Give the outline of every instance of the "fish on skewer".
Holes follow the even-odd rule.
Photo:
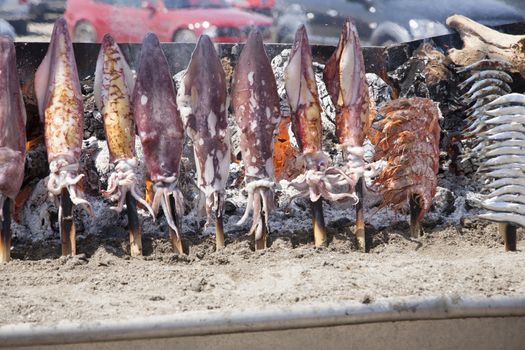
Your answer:
[[[206,226],[214,220],[216,225],[216,245],[217,249],[224,247],[223,219],[225,196],[225,190],[229,174],[230,158],[230,137],[228,127],[228,103],[225,74],[219,57],[210,38],[201,34],[188,67],[182,78],[180,87],[178,91],[177,102],[181,115],[186,124],[187,133],[193,142],[194,153],[197,173],[197,184],[200,191],[199,198],[199,209],[205,208],[207,219]]]
[[[309,198],[313,204],[314,235],[316,239],[316,246],[327,245],[326,231],[322,210],[322,199],[339,202],[348,201],[358,202],[354,190],[355,184],[357,180],[349,176],[341,169],[330,166],[330,158],[322,151],[322,135],[321,110],[315,78],[312,65],[312,58],[305,27],[301,26],[297,31],[287,65],[285,69],[285,87],[292,116],[292,128],[306,166],[306,172],[292,181],[290,185],[299,191],[301,196]]]
[[[345,164],[341,170],[351,179],[349,183],[349,191],[356,191],[358,202],[356,208],[356,234],[361,250],[365,251],[366,247],[363,196],[364,181],[363,176],[365,168],[363,144],[367,132],[375,115],[371,105],[366,77],[365,65],[359,38],[355,24],[347,18],[344,23],[337,48],[326,64],[323,75],[329,95],[336,109],[336,135],[340,145],[342,145]]]
[[[137,172],[138,161],[135,155],[135,125],[130,97],[134,87],[134,77],[120,49],[110,34],[106,34],[103,39],[96,67],[94,87],[95,102],[102,115],[104,123],[104,128],[110,156],[110,160],[114,163],[114,169],[108,179],[108,189],[103,193],[112,200],[117,202],[117,206],[111,208],[121,213],[125,202],[127,206],[127,211],[130,230],[130,250],[132,256],[142,255],[141,232],[136,209],[136,201],[140,202],[153,215],[153,211],[148,203],[141,197]]]
[[[483,128],[475,135],[483,146],[479,148],[478,154],[481,164],[478,170],[484,183],[484,189],[487,193],[481,202],[481,207],[486,210],[479,217],[500,223],[499,230],[505,240],[505,247],[507,251],[516,251],[516,227],[525,225],[525,138],[525,94],[512,93],[501,96],[486,105],[484,112]]]
[[[183,253],[180,227],[184,208],[183,196],[177,185],[184,140],[184,130],[183,123],[177,108],[176,95],[167,60],[160,46],[159,40],[155,34],[147,33],[143,41],[135,85],[132,97],[134,116],[144,153],[145,161],[153,186],[154,193],[152,205],[153,211],[156,215],[161,206],[170,228],[170,236],[174,249],[179,253]]]
[[[14,207],[15,198],[19,192],[23,182],[24,176],[26,132],[25,126],[26,122],[26,113],[19,82],[16,63],[16,51],[12,40],[6,37],[0,37],[0,86],[3,86],[0,97],[0,214],[2,225],[0,229],[0,263],[10,261],[11,235],[11,214]]]
[[[511,92],[511,86],[513,79],[509,73],[511,64],[505,61],[492,59],[484,59],[467,66],[458,68],[458,73],[463,73],[471,75],[459,85],[460,89],[465,91],[462,100],[466,108],[466,117],[467,125],[464,133],[465,137],[461,143],[463,153],[461,162],[467,170],[470,166],[476,170],[481,165],[480,152],[487,144],[487,140],[480,139],[478,135],[487,128],[486,120],[491,117],[486,114],[487,106],[493,101]]]
[[[412,237],[419,237],[421,232],[420,222],[430,207],[437,188],[437,174],[439,167],[439,147],[440,127],[439,122],[441,113],[436,103],[429,99],[416,97],[408,99],[404,98],[391,101],[381,108],[380,113],[386,117],[379,122],[381,133],[376,147],[375,160],[385,160],[387,164],[376,179],[375,183],[383,197],[383,206],[391,206],[398,211],[405,212],[410,208]]]
[[[85,175],[79,173],[79,166],[84,130],[84,120],[83,101],[73,49],[66,22],[64,18],[60,18],[55,23],[48,50],[35,75],[35,89],[40,117],[45,127],[45,141],[48,157],[50,173],[47,186],[50,196],[60,201],[59,210],[60,229],[62,241],[62,255],[72,255],[76,254],[75,235],[75,229],[72,216],[72,205],[81,205],[93,216],[93,211],[89,202],[84,199],[79,183]]]
[[[232,102],[235,114],[236,122],[240,130],[240,146],[245,169],[246,189],[248,193],[247,207],[243,216],[238,224],[244,223],[253,210],[253,222],[248,234],[255,234],[256,249],[265,248],[269,230],[268,223],[269,215],[274,206],[274,192],[275,180],[273,162],[273,139],[280,120],[280,113],[279,98],[275,78],[264,48],[261,33],[257,30],[252,30],[246,44],[241,53],[233,77]]]

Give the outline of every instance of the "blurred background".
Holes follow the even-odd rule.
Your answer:
[[[61,15],[65,15],[74,40],[80,42],[99,42],[106,32],[111,32],[119,42],[140,42],[147,31],[155,32],[162,41],[193,42],[203,33],[209,35],[217,42],[235,42],[244,41],[251,28],[255,26],[259,28],[268,42],[291,42],[298,26],[305,24],[312,43],[323,44],[336,44],[343,20],[350,16],[356,23],[362,42],[368,45],[382,45],[419,39],[448,33],[444,20],[451,14],[462,14],[486,25],[496,25],[525,21],[525,0],[519,0],[0,0],[0,33],[13,37],[17,41],[48,41],[54,20]]]

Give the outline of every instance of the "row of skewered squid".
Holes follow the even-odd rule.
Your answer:
[[[207,224],[215,224],[218,249],[224,245],[222,222],[230,160],[227,83],[220,59],[208,36],[200,37],[176,95],[166,58],[155,34],[146,34],[135,78],[118,46],[108,34],[104,37],[97,63],[94,88],[96,105],[102,113],[111,161],[115,164],[104,195],[116,203],[115,210],[120,211],[126,205],[130,228],[131,254],[141,255],[140,228],[135,211],[138,201],[155,217],[161,208],[168,223],[174,249],[183,252],[181,225],[184,209],[182,193],[177,186],[185,132],[192,141],[200,193],[199,210],[206,214]],[[305,172],[289,184],[313,203],[314,226],[323,232],[322,201],[362,203],[362,192],[358,191],[365,169],[362,146],[375,114],[368,93],[364,62],[356,29],[349,20],[344,25],[338,46],[325,66],[324,77],[329,94],[336,108],[336,132],[345,160],[343,166],[335,167],[322,149],[321,111],[306,30],[302,26],[297,32],[285,74],[286,91],[292,114],[292,128],[306,167]],[[50,167],[48,191],[58,201],[63,255],[75,254],[75,230],[71,211],[73,205],[80,205],[92,212],[91,206],[83,197],[80,184],[79,161],[83,132],[82,99],[72,46],[64,19],[59,19],[55,25],[48,51],[36,74],[35,86],[39,110],[45,129],[45,139]],[[249,234],[254,234],[257,248],[265,247],[269,229],[269,215],[274,207],[275,177],[273,159],[273,142],[280,120],[280,108],[275,79],[259,32],[253,30],[240,56],[233,77],[231,96],[236,122],[239,127],[248,201],[241,223],[254,214]],[[389,165],[378,179],[388,203],[400,208],[415,196],[421,208],[418,219],[428,210],[436,184],[438,130],[436,106],[428,99],[415,99],[395,103],[383,111],[394,116],[385,119],[377,157],[388,159]],[[147,171],[153,183],[154,194],[152,204],[147,203],[139,192],[138,163],[134,148],[135,128],[142,144]],[[392,137],[391,130],[409,132],[426,128],[421,137]],[[316,238],[316,245],[326,244],[326,232]],[[429,151],[408,160],[421,146]]]

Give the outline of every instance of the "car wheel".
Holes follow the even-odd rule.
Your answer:
[[[10,23],[14,29],[17,35],[24,35],[28,33],[28,28],[27,21],[23,20],[18,20],[14,21],[11,21]]]
[[[388,36],[386,36],[379,39],[378,45],[383,46],[389,46],[398,43],[398,41],[395,41],[397,40],[393,38]]]
[[[186,29],[181,29],[176,32],[173,36],[172,40],[173,42],[190,43],[194,43],[198,40],[194,32],[190,30]]]
[[[88,43],[96,42],[96,31],[92,24],[88,22],[84,21],[80,21],[82,22],[77,23],[74,30],[73,36],[73,40],[77,42],[81,42]]]

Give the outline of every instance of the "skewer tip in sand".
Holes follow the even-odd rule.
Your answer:
[[[314,231],[314,235],[315,247],[327,247],[328,243],[326,228],[324,220],[324,216],[322,202],[322,198],[317,199],[319,200],[312,202],[312,216]]]
[[[366,244],[366,235],[364,213],[364,205],[363,201],[364,195],[364,182],[363,178],[360,178],[357,183],[356,188],[356,194],[358,198],[358,201],[356,205],[356,229],[355,233],[358,245],[359,250],[362,252],[368,252],[368,248]]]
[[[421,208],[417,197],[413,195],[412,195],[409,200],[410,212],[410,234],[412,238],[416,238],[416,239],[420,237],[422,232],[419,217],[422,209]]]
[[[130,247],[130,255],[134,257],[142,256],[142,229],[139,220],[137,210],[137,201],[130,192],[126,192],[126,207],[128,220]]]
[[[62,256],[72,256],[76,255],[76,230],[73,217],[73,204],[68,190],[65,187],[59,197],[60,204],[59,205],[59,228],[61,240],[62,252]]]
[[[499,223],[499,232],[503,238],[504,240],[505,247],[505,251],[516,251],[517,237],[516,232],[517,226],[511,223]]]
[[[0,263],[6,263],[10,261],[11,237],[11,199],[5,198],[2,209],[1,207],[3,216],[2,219],[2,223],[0,235]]]

